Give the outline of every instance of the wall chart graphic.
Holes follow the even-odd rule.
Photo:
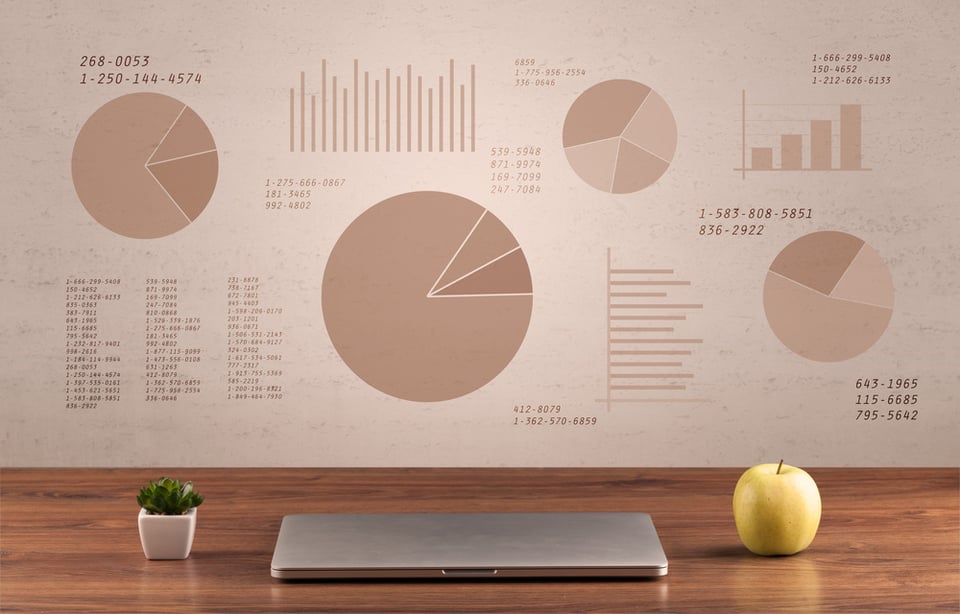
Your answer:
[[[208,204],[217,182],[219,158],[213,138],[203,120],[189,107],[171,97],[153,93],[127,94],[109,102],[94,113],[79,132],[73,152],[73,181],[78,195],[85,208],[102,225],[119,234],[134,238],[157,238],[176,232],[196,219]]]
[[[764,286],[764,307],[771,327],[781,341],[798,354],[812,360],[831,362],[845,360],[864,352],[876,342],[886,329],[893,314],[894,289],[889,270],[877,251],[857,237],[838,231],[819,231],[797,239],[784,248],[770,266]]]
[[[387,199],[362,214],[345,230],[330,255],[323,278],[323,317],[335,348],[356,374],[372,386],[399,398],[420,401],[440,401],[462,396],[486,384],[510,362],[522,342],[530,320],[533,296],[531,276],[523,251],[510,231],[489,211],[463,197],[439,192],[412,192]]]
[[[651,185],[667,170],[675,152],[677,143],[677,130],[673,115],[662,97],[646,85],[631,80],[617,79],[596,84],[580,94],[567,113],[563,128],[563,146],[569,163],[582,179],[597,189],[617,194],[635,192]]]

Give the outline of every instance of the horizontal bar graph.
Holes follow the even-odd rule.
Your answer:
[[[741,172],[744,179],[748,171],[868,171],[863,162],[863,108],[861,104],[811,105],[777,104],[771,105],[748,105],[751,112],[749,116],[745,89],[741,101],[741,165],[733,170]],[[798,117],[794,109],[804,107],[806,116]]]
[[[703,304],[688,298],[691,281],[678,277],[673,269],[653,268],[634,268],[613,266],[611,249],[607,249],[607,334],[606,396],[598,401],[607,405],[608,411],[614,404],[649,403],[697,403],[705,400],[691,396],[690,388],[694,375],[688,363],[704,340],[698,336],[685,335],[682,330],[690,315],[703,310]]]
[[[477,117],[475,64],[460,71],[452,58],[440,73],[428,78],[416,72],[410,63],[397,69],[386,68],[373,72],[361,68],[359,60],[354,59],[351,73],[346,78],[333,72],[324,58],[319,68],[319,85],[300,70],[298,83],[289,89],[289,152],[475,152]]]

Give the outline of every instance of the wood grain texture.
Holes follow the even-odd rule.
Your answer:
[[[731,511],[732,490],[742,469],[619,468],[559,469],[278,469],[153,469],[0,469],[0,611],[9,612],[48,610],[112,612],[235,611],[442,612],[538,611],[543,612],[768,611],[958,612],[960,603],[960,469],[828,468],[810,470],[821,489],[824,520],[810,549],[793,557],[756,557],[739,543]],[[290,583],[270,578],[269,566],[281,516],[293,512],[543,511],[646,511],[652,514],[670,564],[668,577],[646,580],[530,581],[375,581]],[[135,495],[140,485],[163,475],[192,481],[207,498],[199,510],[197,534],[191,557],[183,561],[147,561],[142,554],[137,531]]]

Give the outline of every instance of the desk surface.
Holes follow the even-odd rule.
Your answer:
[[[594,611],[819,611],[841,609],[860,611],[958,611],[960,604],[960,469],[810,469],[821,490],[824,516],[817,536],[809,550],[791,557],[757,557],[744,550],[738,539],[731,511],[732,491],[741,469],[590,469],[3,469],[0,473],[0,608],[5,612],[57,609],[128,612],[193,610],[234,611]],[[322,512],[531,511],[646,511],[652,514],[669,560],[669,576],[651,580],[342,582],[290,583],[270,578],[269,566],[281,517],[289,513]],[[182,561],[147,561],[140,550],[135,497],[140,485],[163,475],[192,481],[208,499],[198,510],[198,527],[191,557]]]

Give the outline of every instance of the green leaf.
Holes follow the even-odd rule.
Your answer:
[[[195,491],[192,481],[188,481],[182,484],[179,480],[162,477],[156,482],[150,482],[148,486],[141,487],[140,491],[137,497],[137,503],[150,513],[168,515],[181,515],[187,513],[190,509],[203,503],[204,497]]]

